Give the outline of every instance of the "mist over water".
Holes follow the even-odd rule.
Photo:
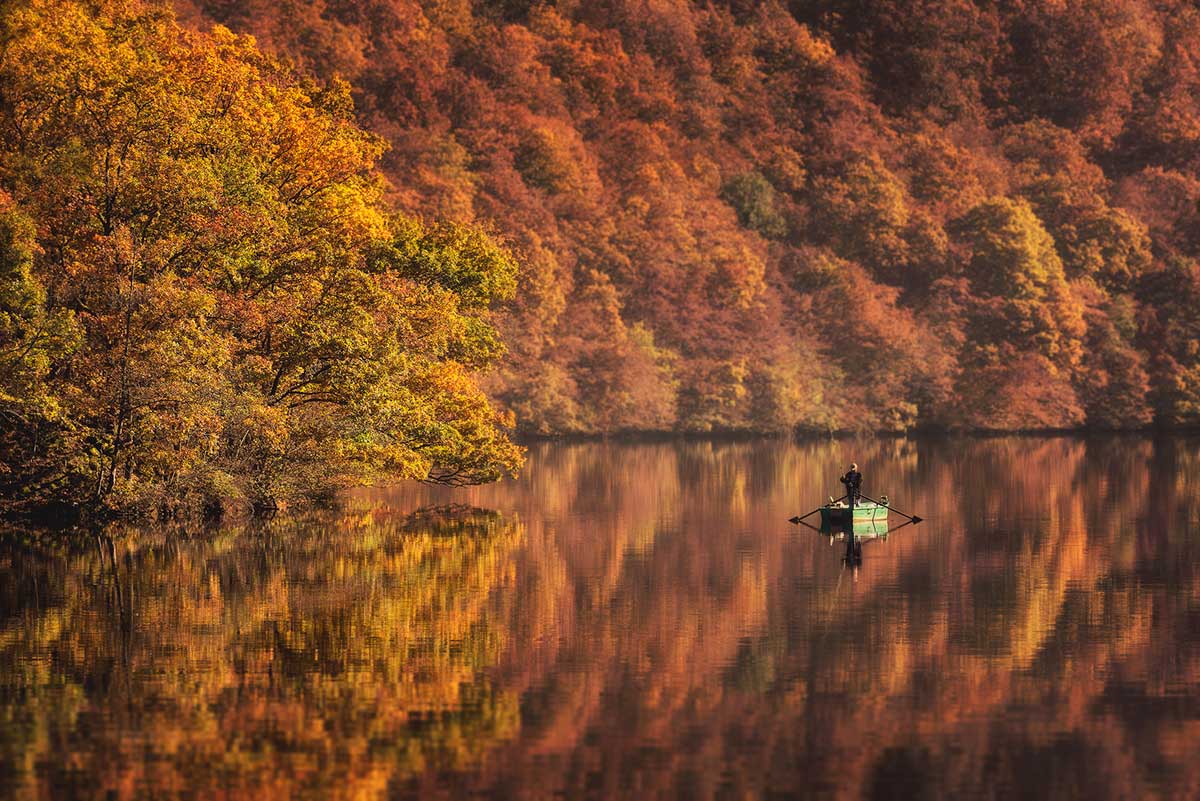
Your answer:
[[[344,506],[207,529],[130,527],[64,540],[39,531],[0,537],[0,798],[729,798],[1191,798],[1200,790],[1200,439],[1096,438],[537,444],[521,480],[459,491],[410,485],[355,493]],[[845,544],[786,521],[839,493],[836,478],[851,460],[861,465],[865,492],[925,520],[863,542],[861,565],[845,562]]]

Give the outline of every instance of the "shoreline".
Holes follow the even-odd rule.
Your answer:
[[[715,441],[790,440],[794,442],[810,442],[822,440],[839,440],[857,437],[887,439],[996,439],[1008,437],[1033,437],[1056,438],[1062,437],[1127,436],[1149,437],[1168,436],[1200,436],[1200,425],[1174,426],[1150,426],[1129,428],[1095,428],[957,429],[926,427],[900,431],[842,429],[830,431],[803,429],[792,431],[721,430],[707,431],[631,430],[586,433],[580,432],[547,434],[519,432],[512,436],[522,446],[552,442],[579,444],[595,442],[647,443],[679,441]]]
[[[1068,438],[1115,437],[1149,439],[1164,437],[1192,438],[1200,436],[1200,426],[1147,426],[1142,428],[1119,429],[1078,428],[1070,429],[1023,429],[1019,430],[922,428],[905,431],[865,431],[843,430],[829,432],[806,430],[787,432],[724,430],[704,432],[672,431],[625,431],[609,433],[578,433],[549,435],[515,434],[514,440],[525,447],[553,443],[568,445],[607,444],[628,445],[700,442],[739,443],[759,441],[789,441],[796,444],[857,438],[888,440],[991,440],[1007,438]],[[197,509],[178,508],[166,515],[150,510],[101,510],[63,502],[52,502],[43,506],[0,513],[0,534],[16,529],[29,529],[94,532],[97,527],[115,523],[156,520],[163,525],[198,523],[212,525],[241,520],[260,520],[298,510],[330,505],[330,498],[285,504],[273,509],[256,509],[236,504],[228,505],[219,513]]]

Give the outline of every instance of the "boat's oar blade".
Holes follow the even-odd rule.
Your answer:
[[[919,516],[912,516],[910,519],[913,524],[916,524],[922,522],[923,518]]]
[[[793,524],[797,524],[801,522],[802,518],[798,516],[795,516],[791,518],[787,521]]]

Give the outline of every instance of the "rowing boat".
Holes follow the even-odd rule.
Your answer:
[[[850,522],[856,525],[862,522],[881,521],[886,521],[888,514],[888,503],[885,495],[877,502],[861,499],[854,504],[853,509],[843,501],[832,502],[820,507],[822,528],[843,526]]]

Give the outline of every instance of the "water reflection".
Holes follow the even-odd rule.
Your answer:
[[[889,535],[898,530],[915,524],[921,519],[907,520],[890,527],[887,518],[859,520],[840,520],[833,522],[824,518],[819,526],[808,523],[800,517],[792,517],[788,522],[824,538],[831,547],[836,543],[842,544],[842,565],[854,568],[854,576],[857,581],[857,568],[862,565],[863,546],[872,543],[886,543]]]
[[[490,512],[458,509],[409,517],[378,508],[372,512],[299,518],[191,535],[182,531],[116,531],[66,543],[7,541],[0,553],[0,563],[7,566],[0,609],[0,712],[3,716],[0,795],[20,797],[159,797],[175,795],[234,798],[360,798],[380,795],[394,777],[439,768],[461,769],[518,729],[517,696],[490,680],[485,672],[509,646],[502,608],[491,606],[493,590],[513,580],[511,555],[522,539],[521,525]]]
[[[1200,796],[1200,586],[1196,537],[1200,508],[1200,447],[1195,440],[1120,438],[536,446],[522,481],[454,492],[411,487],[360,493],[344,509],[210,531],[125,530],[68,542],[16,534],[0,543],[0,797],[89,797],[536,798],[1007,798],[1159,798]],[[843,561],[846,540],[827,540],[786,520],[821,503],[840,468],[854,460],[865,470],[864,491],[926,518],[919,526],[861,535],[862,560]]]

